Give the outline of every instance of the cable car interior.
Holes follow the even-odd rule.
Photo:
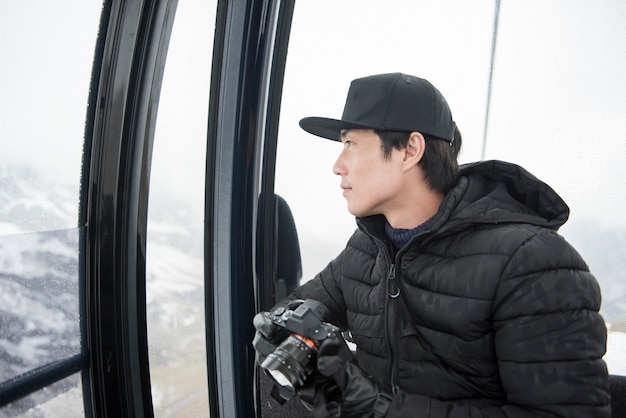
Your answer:
[[[559,232],[581,252],[601,286],[608,339],[605,359],[611,378],[613,417],[626,417],[626,228],[622,168],[626,151],[624,116],[626,112],[626,3],[620,0],[589,2],[582,0],[379,1],[371,0],[176,0],[90,1],[6,0],[0,3],[0,322],[0,417],[280,417],[306,413],[295,399],[280,407],[271,397],[269,379],[254,365],[252,318],[318,272],[340,252],[356,225],[346,209],[332,165],[339,151],[336,144],[311,138],[297,126],[300,118],[312,115],[340,115],[350,79],[372,74],[399,71],[427,78],[439,87],[448,100],[464,138],[460,163],[497,158],[518,163],[552,186],[571,207],[570,219]]]

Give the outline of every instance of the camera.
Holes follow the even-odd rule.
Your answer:
[[[292,301],[286,306],[280,306],[269,312],[262,312],[257,315],[264,315],[272,321],[272,323],[281,327],[281,336],[287,335],[278,347],[262,342],[263,338],[255,338],[254,344],[257,351],[266,356],[259,366],[264,369],[270,374],[279,385],[294,391],[298,390],[315,369],[318,350],[322,342],[327,339],[342,339],[340,328],[322,321],[328,311],[324,305],[313,299],[302,300]]]

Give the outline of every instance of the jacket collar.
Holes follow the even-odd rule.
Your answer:
[[[474,224],[521,223],[531,224],[556,230],[568,220],[569,208],[563,200],[552,188],[518,165],[501,161],[493,160],[462,165],[458,183],[446,196],[433,220],[432,224],[420,235],[444,233],[462,229]],[[359,227],[369,234],[388,243],[384,227],[386,220],[381,214],[356,219]]]

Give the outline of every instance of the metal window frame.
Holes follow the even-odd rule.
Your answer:
[[[145,255],[147,219],[147,203],[151,155],[161,84],[177,0],[138,0],[129,2],[106,2],[104,9],[107,15],[101,28],[102,44],[95,61],[86,130],[81,217],[81,223],[87,228],[84,252],[86,279],[87,339],[89,366],[87,370],[93,413],[96,417],[153,416],[148,364],[145,300]]]
[[[212,417],[225,416],[244,417],[261,416],[254,364],[254,351],[251,345],[253,335],[252,318],[257,307],[262,304],[269,285],[257,272],[265,270],[263,250],[256,247],[259,233],[266,236],[274,235],[274,176],[277,130],[288,41],[295,0],[256,0],[236,1],[223,0],[218,2],[209,109],[207,156],[207,186],[205,220],[205,275],[207,343],[207,361],[210,413]]]

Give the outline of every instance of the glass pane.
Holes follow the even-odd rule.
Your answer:
[[[552,186],[570,204],[570,219],[560,231],[582,254],[600,283],[603,293],[602,313],[610,330],[606,359],[611,373],[626,374],[626,238],[626,222],[620,212],[626,202],[621,169],[626,151],[624,137],[626,106],[626,84],[622,81],[626,70],[626,2],[615,0],[595,3],[579,0],[501,2],[497,45],[485,156],[482,152],[487,104],[495,2],[452,0],[438,1],[321,1],[296,3],[287,65],[279,135],[276,192],[285,198],[293,210],[301,242],[304,279],[311,278],[341,251],[356,225],[349,214],[332,166],[340,150],[335,143],[310,136],[298,127],[299,119],[306,116],[340,117],[350,80],[370,74],[401,71],[429,79],[440,89],[449,102],[464,139],[460,162],[465,163],[483,159],[501,159],[518,163]]]
[[[81,355],[79,249],[83,230],[78,223],[79,193],[85,122],[93,58],[102,6],[102,2],[28,0],[5,0],[0,3],[0,48],[2,54],[0,69],[0,216],[0,383],[55,361]],[[63,380],[0,410],[0,416],[9,416],[62,395],[65,414],[82,415],[83,401],[78,376]],[[54,416],[56,412],[43,406],[36,416]]]
[[[78,259],[79,229],[72,229],[29,234],[2,236],[0,242],[0,381],[5,381],[43,365],[79,354],[81,350],[80,343]]]
[[[28,0],[3,0],[0,5],[0,49],[2,56],[0,71],[0,174],[3,180],[2,191],[14,193],[2,197],[8,201],[3,205],[0,223],[0,233],[16,233],[58,229],[77,226],[79,189],[86,110],[94,51],[102,6],[102,2]]]
[[[150,372],[155,416],[182,417],[207,416],[209,411],[206,366],[206,343],[205,338],[203,238],[205,156],[212,43],[215,17],[216,2],[188,1],[179,2],[170,42],[159,107],[152,161],[148,215],[147,254],[147,311]]]

